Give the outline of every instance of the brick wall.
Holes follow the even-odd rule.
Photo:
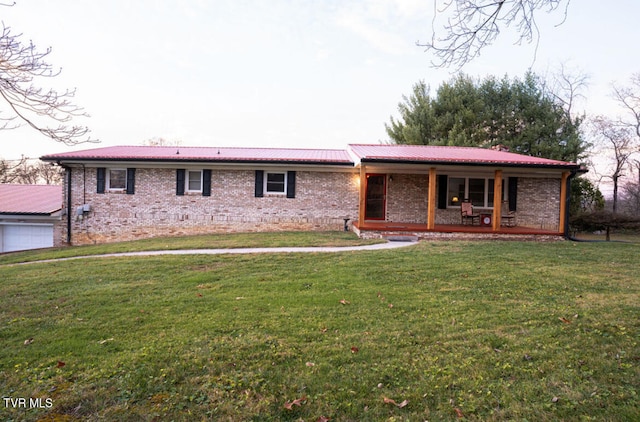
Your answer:
[[[521,226],[551,230],[559,230],[560,197],[561,183],[561,179],[541,178],[519,178],[518,183],[517,226]]]
[[[357,175],[353,173],[335,172],[296,171],[296,198],[266,194],[261,198],[254,197],[255,170],[212,170],[211,187],[211,196],[206,197],[199,193],[186,193],[182,196],[176,195],[176,169],[136,169],[135,194],[109,192],[97,194],[96,168],[73,168],[72,179],[72,244],[102,243],[160,236],[252,231],[319,230],[342,230],[345,218],[357,219],[358,195]],[[91,211],[80,217],[76,214],[76,208],[85,203],[91,205]]]
[[[392,180],[388,180],[387,197],[387,221],[395,222],[416,223],[422,223],[426,224],[427,218],[428,194],[428,175],[402,174],[392,174]]]

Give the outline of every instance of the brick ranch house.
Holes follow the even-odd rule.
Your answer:
[[[61,165],[66,171],[63,198],[67,214],[63,220],[62,243],[77,245],[119,241],[160,236],[250,231],[333,230],[351,229],[362,237],[409,233],[418,237],[453,236],[561,236],[565,234],[569,182],[572,176],[584,170],[577,164],[482,148],[353,144],[344,149],[306,149],[118,146],[47,155],[40,159]],[[467,220],[461,217],[461,203],[470,200],[479,218]]]

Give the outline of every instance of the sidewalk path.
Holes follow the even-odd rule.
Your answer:
[[[35,261],[13,264],[7,264],[7,266],[54,262],[92,258],[98,258],[138,256],[175,255],[213,255],[236,254],[286,253],[330,253],[354,251],[369,251],[393,249],[414,245],[418,242],[412,241],[386,241],[388,242],[361,246],[323,247],[284,247],[262,248],[238,248],[216,249],[197,249],[175,250],[163,250],[131,252],[115,253],[96,255],[91,255]]]

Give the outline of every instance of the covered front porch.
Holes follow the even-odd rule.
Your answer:
[[[352,230],[361,237],[368,238],[390,237],[435,238],[492,239],[562,239],[565,233],[568,172],[550,172],[546,169],[524,173],[520,169],[504,168],[483,168],[460,166],[417,166],[385,165],[361,163],[359,178],[359,216],[352,223]],[[472,202],[475,219],[467,219],[462,216],[462,202]]]

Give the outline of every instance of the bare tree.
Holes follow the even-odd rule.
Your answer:
[[[624,202],[625,213],[626,212],[631,215],[640,216],[640,160],[634,159],[636,160],[631,160],[630,165],[636,174],[637,180],[628,182],[624,185],[622,195]]]
[[[562,105],[566,115],[570,122],[574,124],[578,124],[585,119],[585,112],[577,112],[576,107],[576,103],[581,99],[585,99],[583,92],[588,87],[589,76],[581,71],[573,69],[568,69],[567,64],[561,63],[558,70],[549,77],[549,87],[548,92],[558,103]]]
[[[87,116],[83,109],[73,104],[72,100],[75,95],[75,89],[59,92],[53,89],[45,89],[33,83],[58,76],[61,72],[45,61],[51,51],[50,47],[43,52],[37,50],[33,43],[23,44],[18,35],[12,33],[10,28],[2,24],[0,35],[0,100],[4,105],[0,110],[0,129],[12,129],[25,125],[56,141],[69,145],[93,141],[88,137],[89,129],[85,126],[72,125],[71,120],[76,117]]]
[[[640,73],[637,73],[631,76],[629,85],[620,86],[614,83],[613,88],[613,97],[622,107],[626,111],[626,116],[618,118],[618,123],[624,126],[631,128],[635,133],[640,144]]]
[[[166,138],[160,137],[154,137],[143,141],[143,143],[142,144],[146,146],[178,146],[182,145],[182,141],[180,140],[167,140]]]
[[[0,183],[14,183],[18,179],[18,175],[17,170],[26,162],[27,158],[23,156],[18,160],[7,160],[0,158]]]
[[[592,132],[597,144],[602,150],[602,156],[606,155],[609,150],[612,154],[611,165],[604,177],[612,179],[613,185],[613,212],[616,213],[618,206],[618,199],[619,179],[623,177],[628,167],[631,155],[635,152],[633,143],[634,137],[632,130],[628,127],[620,125],[616,122],[608,118],[602,116],[598,116],[592,120]]]
[[[531,43],[534,39],[538,40],[540,35],[536,21],[536,13],[542,9],[551,12],[559,8],[562,3],[566,3],[564,10],[565,20],[570,0],[445,0],[439,1],[435,0],[434,5],[433,33],[431,42],[425,43],[417,42],[418,46],[426,47],[426,51],[432,51],[439,61],[431,62],[434,67],[453,67],[459,69],[479,55],[482,49],[495,41],[502,28],[515,25],[519,37],[516,43],[520,44],[524,41]],[[444,35],[437,35],[435,28],[439,17],[447,21],[443,26]]]
[[[37,184],[58,185],[62,183],[64,173],[60,167],[45,163],[39,160],[29,159],[23,156],[20,160],[8,160],[0,159],[0,183]]]
[[[37,172],[39,176],[39,182],[49,185],[61,185],[63,182],[64,174],[64,170],[60,167],[51,163],[46,163],[38,160],[34,167]]]

